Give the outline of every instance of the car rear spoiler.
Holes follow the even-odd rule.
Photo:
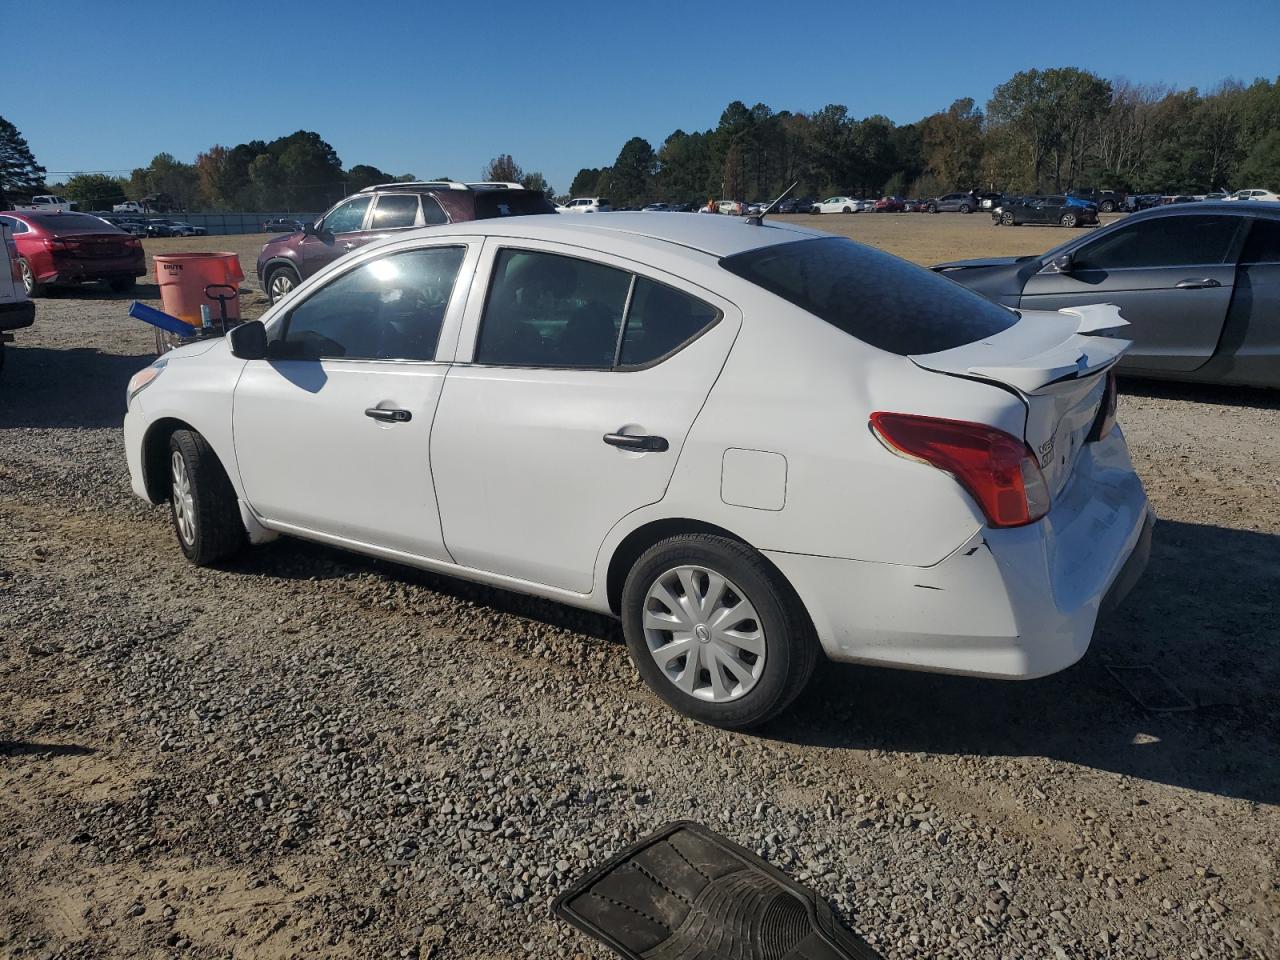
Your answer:
[[[1090,376],[1112,367],[1131,345],[1131,341],[1112,337],[1110,333],[1128,325],[1114,304],[1095,304],[1061,309],[1057,313],[1063,320],[1054,323],[1055,314],[1028,311],[1014,327],[985,340],[929,355],[910,357],[912,361],[925,369],[1006,384],[1028,395],[1060,382]]]

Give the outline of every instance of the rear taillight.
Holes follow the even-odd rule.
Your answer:
[[[1096,419],[1087,438],[1089,442],[1101,440],[1107,437],[1116,423],[1116,417],[1118,402],[1118,391],[1115,371],[1111,370],[1107,373],[1104,393]]]
[[[992,527],[1015,527],[1035,522],[1048,512],[1051,500],[1042,472],[1032,452],[1025,442],[1003,431],[984,424],[907,414],[875,412],[870,419],[873,432],[893,453],[931,465],[953,475],[977,502]]]
[[[78,242],[71,242],[59,239],[45,239],[43,242],[46,249],[55,252],[61,252],[70,250],[79,246]]]

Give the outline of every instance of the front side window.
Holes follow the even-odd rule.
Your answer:
[[[1007,329],[1017,323],[1018,315],[942,276],[881,251],[843,238],[820,238],[768,246],[720,259],[720,265],[730,272],[774,294],[869,345],[900,355],[928,354],[971,343]]]
[[[494,365],[594,369],[632,368],[647,365],[672,354],[718,321],[720,312],[702,301],[660,283],[612,267],[562,255],[505,248],[498,254],[476,349],[475,362]]]
[[[1174,216],[1149,219],[1123,227],[1086,245],[1072,255],[1076,269],[1110,269],[1223,264],[1226,259],[1239,223],[1239,218],[1227,216]]]
[[[419,205],[418,196],[411,194],[386,194],[378,197],[372,221],[372,229],[392,229],[410,227],[416,225]]]
[[[323,219],[323,228],[334,234],[361,230],[363,224],[365,213],[371,201],[372,196],[359,196],[346,201],[335,208]]]
[[[424,248],[386,255],[345,273],[292,309],[270,344],[269,355],[272,359],[305,360],[337,359],[430,361],[435,358],[436,344],[465,250],[462,246]]]

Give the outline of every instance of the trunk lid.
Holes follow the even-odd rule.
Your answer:
[[[1056,496],[1066,485],[1080,451],[1097,416],[1105,390],[1106,374],[1132,343],[1110,335],[1128,325],[1113,304],[1097,304],[1050,311],[1023,311],[1017,324],[991,337],[941,352],[909,357],[918,366],[938,373],[994,383],[1019,395],[1027,409],[1024,439],[1035,454],[1051,493]]]

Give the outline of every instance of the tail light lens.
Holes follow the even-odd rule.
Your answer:
[[[1107,437],[1115,425],[1118,403],[1118,391],[1116,373],[1112,370],[1107,373],[1104,394],[1098,413],[1087,439],[1089,442],[1101,440]]]
[[[984,424],[907,414],[876,412],[870,418],[872,428],[881,441],[895,454],[930,465],[953,475],[975,500],[992,527],[1016,527],[1036,522],[1049,511],[1051,498],[1038,462],[1025,442],[1003,431]]]
[[[45,239],[44,244],[47,249],[54,252],[61,252],[69,250],[79,246],[79,244],[59,239]]]

